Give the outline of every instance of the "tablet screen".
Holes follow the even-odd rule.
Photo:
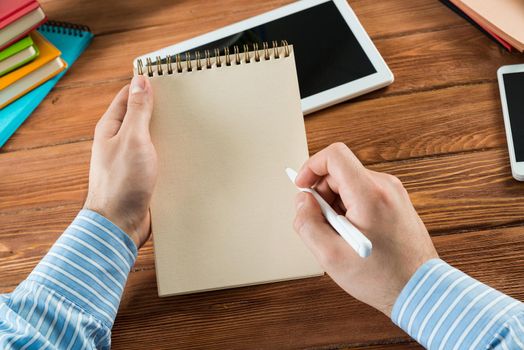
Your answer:
[[[205,49],[212,50],[217,47],[229,47],[231,53],[235,44],[242,52],[243,44],[259,43],[261,49],[261,42],[268,42],[286,40],[294,46],[297,71],[299,81],[301,98],[305,98],[327,90],[375,73],[375,68],[365,53],[343,17],[333,2],[330,1],[301,11],[255,27],[196,48],[194,49],[201,51]]]
[[[524,162],[524,99],[522,98],[524,89],[524,72],[518,73],[509,73],[503,75],[506,98],[513,142],[516,161],[519,162]]]

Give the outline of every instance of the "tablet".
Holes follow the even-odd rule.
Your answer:
[[[142,56],[134,60],[135,68],[137,59],[164,57],[190,51],[201,51],[209,49],[228,47],[232,53],[234,45],[242,48],[244,44],[250,44],[285,40],[294,47],[303,113],[307,114],[343,101],[386,86],[393,82],[393,75],[350,7],[345,0],[302,0],[180,43]]]

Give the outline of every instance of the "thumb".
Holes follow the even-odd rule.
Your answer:
[[[295,229],[303,241],[325,270],[330,270],[349,258],[356,257],[356,253],[351,250],[347,244],[330,225],[323,216],[319,204],[311,194],[302,192],[297,195],[296,202],[296,208],[297,212],[294,224]]]
[[[149,80],[143,76],[139,75],[132,79],[129,89],[129,95],[127,103],[127,111],[122,126],[123,133],[137,134],[134,136],[149,135],[149,125],[153,109],[153,92]]]

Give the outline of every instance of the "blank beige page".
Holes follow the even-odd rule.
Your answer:
[[[300,278],[322,274],[322,270],[292,228],[296,190],[284,173],[286,167],[298,168],[309,157],[300,100],[294,57],[291,49],[291,56],[229,66],[151,77],[155,98],[152,126],[152,137],[159,157],[159,177],[151,207],[159,295],[164,296]]]

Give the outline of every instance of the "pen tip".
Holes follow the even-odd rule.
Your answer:
[[[362,245],[360,246],[358,252],[359,255],[363,258],[365,258],[371,255],[372,249],[371,242],[368,243],[370,244]]]
[[[297,176],[297,172],[290,168],[286,168],[285,171],[290,180],[291,180],[294,184]]]

